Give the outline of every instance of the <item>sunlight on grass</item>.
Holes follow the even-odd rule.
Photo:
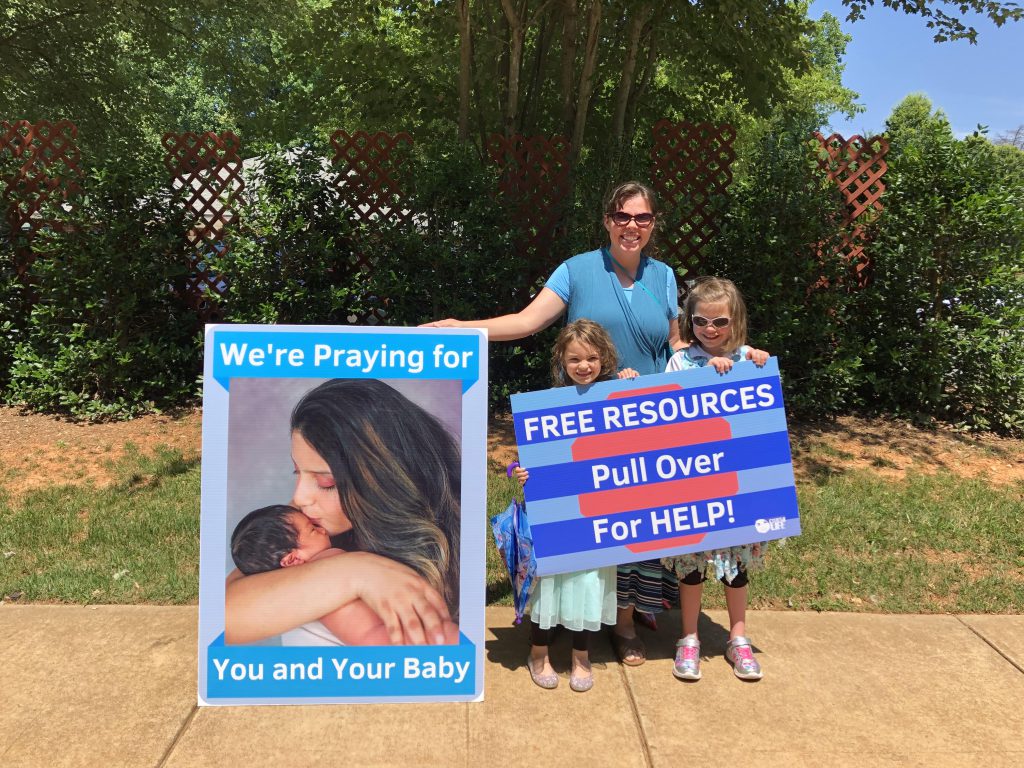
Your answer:
[[[177,452],[164,449],[149,457],[141,457],[133,450],[116,466],[118,482],[107,489],[65,485],[30,493],[18,502],[0,501],[0,595],[19,595],[19,600],[88,603],[192,603],[198,596],[199,460],[186,460]]]
[[[752,582],[751,596],[754,606],[898,612],[1019,612],[1024,606],[1024,535],[1019,522],[1024,514],[1024,498],[1018,490],[992,487],[981,481],[962,479],[949,474],[909,476],[905,481],[888,481],[866,472],[833,477],[823,484],[800,487],[799,497],[803,535],[771,547],[767,570]]]
[[[751,579],[751,605],[756,608],[897,612],[1016,613],[1024,611],[1024,494],[1012,487],[999,488],[950,474],[914,475],[898,482],[863,471],[820,475],[798,487],[803,535],[770,545],[766,570]],[[192,603],[198,598],[199,462],[167,448],[147,456],[132,448],[112,469],[117,481],[113,487],[59,486],[32,492],[14,501],[0,487],[0,595],[7,599],[84,603]],[[496,551],[488,522],[485,534],[487,603],[511,605],[508,573]],[[487,519],[503,510],[521,491],[516,482],[493,470],[488,477]],[[708,583],[705,607],[725,607],[721,587]]]
[[[1019,613],[1024,607],[1024,531],[1018,521],[1024,519],[1024,496],[1017,490],[991,487],[982,481],[962,479],[950,474],[912,476],[895,482],[866,471],[830,474],[798,486],[803,535],[769,545],[766,570],[751,577],[751,607],[762,608],[892,612]],[[503,564],[492,551],[488,557],[488,596],[500,604],[510,604],[508,580]],[[489,515],[505,507],[515,487],[491,481]],[[705,591],[704,607],[725,608],[723,589],[710,581]]]

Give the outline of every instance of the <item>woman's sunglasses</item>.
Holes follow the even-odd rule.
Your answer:
[[[651,225],[655,218],[654,214],[648,213],[642,213],[634,215],[629,214],[623,211],[618,211],[609,215],[609,216],[614,223],[619,226],[626,226],[633,220],[639,228],[645,228]]]
[[[709,324],[719,329],[727,327],[732,320],[728,317],[718,317],[711,319],[698,315],[692,315],[691,317],[693,326],[704,328],[709,325]]]

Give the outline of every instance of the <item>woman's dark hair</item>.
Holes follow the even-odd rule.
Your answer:
[[[293,513],[302,514],[297,508],[287,505],[272,505],[251,511],[236,525],[231,538],[231,554],[236,567],[244,574],[260,573],[280,568],[282,559],[298,546],[298,533],[288,518]]]
[[[630,181],[621,184],[614,188],[605,200],[604,215],[610,216],[620,210],[627,200],[640,196],[647,204],[652,214],[657,215],[658,211],[657,198],[655,193],[652,189],[637,181]]]
[[[658,202],[656,194],[651,188],[637,181],[628,181],[619,185],[612,190],[605,200],[603,216],[608,217],[622,209],[626,202],[635,197],[639,197],[645,201],[650,211],[656,217],[651,227],[651,233],[644,252],[649,256],[657,253],[656,233],[659,225],[658,212]]]
[[[435,417],[386,384],[374,379],[338,379],[327,381],[304,395],[291,414],[291,429],[302,436],[331,469],[343,511],[352,522],[355,541],[359,549],[388,557],[411,567],[443,595],[456,622],[459,608],[461,470],[460,451],[454,439]]]

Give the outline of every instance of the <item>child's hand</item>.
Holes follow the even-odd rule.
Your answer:
[[[634,369],[630,368],[626,368],[618,372],[617,377],[619,379],[632,379],[637,378],[640,374]]]
[[[746,355],[746,359],[754,362],[756,366],[763,367],[770,356],[769,352],[759,349],[751,348]]]
[[[733,362],[731,359],[723,357],[713,357],[709,359],[708,365],[712,366],[720,374],[724,374],[731,370],[733,366]]]
[[[525,485],[526,481],[528,480],[529,474],[528,470],[525,469],[520,466],[516,466],[513,470],[513,474],[516,479],[520,482],[520,485]]]

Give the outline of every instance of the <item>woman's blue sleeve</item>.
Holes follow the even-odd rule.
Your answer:
[[[566,305],[570,304],[571,292],[571,283],[568,266],[563,261],[556,269],[544,286],[555,292]]]

